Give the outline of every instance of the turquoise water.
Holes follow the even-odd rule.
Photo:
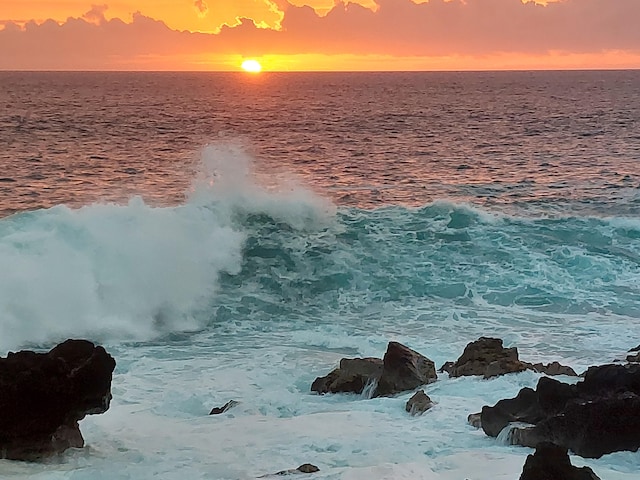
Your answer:
[[[88,338],[105,345],[116,359],[111,410],[80,422],[88,446],[41,465],[0,461],[0,476],[8,478],[63,479],[249,479],[311,462],[321,468],[314,478],[351,479],[517,479],[529,449],[504,445],[466,424],[467,415],[536,383],[539,375],[530,371],[489,380],[441,377],[425,389],[437,405],[421,417],[410,417],[403,408],[411,392],[392,398],[366,399],[351,395],[316,396],[308,390],[314,378],[332,370],[342,357],[382,356],[389,340],[401,341],[440,364],[457,358],[466,344],[482,335],[501,337],[528,362],[560,360],[578,370],[623,357],[640,339],[640,237],[638,157],[634,72],[578,72],[568,78],[558,73],[427,76],[293,76],[233,87],[217,78],[227,101],[213,106],[221,93],[211,92],[201,104],[174,99],[200,95],[212,80],[201,75],[84,77],[80,74],[32,74],[17,88],[7,73],[0,76],[14,94],[1,121],[16,128],[3,155],[0,236],[0,351],[47,347],[67,337]],[[592,461],[573,458],[574,464],[589,464],[603,480],[635,480],[640,462],[639,452],[619,452]],[[208,416],[209,410],[234,398],[241,404],[221,416]],[[16,98],[31,106],[31,114],[7,115]],[[315,81],[319,92],[304,105],[302,93]],[[436,120],[442,135],[431,138]],[[575,118],[558,112],[574,107]]]

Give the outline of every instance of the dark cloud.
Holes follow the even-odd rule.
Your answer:
[[[550,52],[595,53],[611,50],[640,54],[640,0],[567,0],[542,6],[533,2],[523,4],[520,0],[432,0],[417,5],[410,0],[377,0],[378,8],[375,12],[357,4],[338,2],[326,16],[320,16],[311,7],[299,7],[277,0],[285,13],[279,31],[260,28],[250,19],[241,19],[235,27],[223,26],[218,34],[179,32],[170,29],[164,23],[137,13],[129,24],[117,19],[104,19],[104,6],[95,6],[81,19],[70,18],[61,26],[51,20],[39,25],[31,21],[22,28],[8,22],[0,33],[0,68],[67,68],[72,65],[87,68],[140,57],[215,54],[221,53],[249,55],[307,53],[409,56],[478,56],[504,53],[543,54]],[[203,0],[195,1],[196,8],[207,8]]]

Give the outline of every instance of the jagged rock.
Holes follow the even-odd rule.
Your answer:
[[[630,352],[640,352],[640,345],[637,345],[639,346],[633,348],[627,351]]]
[[[215,407],[210,411],[209,415],[215,415],[223,413],[234,407],[239,404],[239,402],[234,400],[230,400],[225,404],[221,407]]]
[[[315,379],[310,389],[321,394],[330,393],[350,392],[361,394],[367,384],[380,378],[383,368],[383,360],[376,358],[361,358],[349,359],[343,358],[340,362],[339,368],[334,370],[324,377],[319,377]]]
[[[81,447],[85,444],[77,423],[87,415],[103,413],[109,408],[111,397],[110,388],[115,361],[103,348],[85,340],[68,340],[46,353],[38,353],[31,351],[21,351],[0,359],[0,450],[2,458],[18,460],[37,460],[63,451],[71,447]]]
[[[389,342],[386,352],[383,359],[383,369],[375,393],[376,396],[384,396],[414,389],[418,386],[434,382],[437,378],[435,366],[434,362],[415,351],[397,342]]]
[[[397,342],[389,342],[384,359],[372,358],[341,359],[339,367],[331,372],[326,376],[316,378],[312,384],[311,390],[321,394],[345,392],[362,393],[366,385],[376,383],[375,396],[385,396],[408,390],[412,390],[421,385],[433,382],[437,377],[434,363],[417,352]]]
[[[564,375],[577,376],[576,372],[570,367],[562,365],[557,362],[553,362],[546,365],[539,363],[533,364],[521,361],[518,357],[518,350],[514,347],[504,349],[502,340],[497,338],[482,337],[477,340],[468,344],[465,348],[460,358],[455,362],[447,362],[440,368],[440,372],[447,372],[452,377],[481,375],[486,379],[509,373],[515,373],[527,370],[532,370],[549,375]]]
[[[433,403],[429,396],[423,391],[425,390],[420,390],[413,395],[407,402],[405,408],[407,412],[414,416],[420,415],[432,407]]]
[[[460,358],[454,363],[446,368],[451,377],[480,375],[487,378],[507,373],[518,372],[526,370],[527,366],[518,359],[518,353],[516,347],[508,348],[504,348],[502,340],[497,338],[481,337],[476,341],[469,343],[465,348]]]
[[[468,415],[467,422],[472,426],[476,428],[482,428],[482,426],[481,413],[473,413]]]
[[[527,363],[527,366],[531,369],[539,373],[543,373],[547,375],[555,376],[557,375],[578,376],[576,372],[571,367],[562,365],[559,362],[555,361],[545,365],[541,363],[531,364]]]
[[[520,480],[601,480],[589,467],[579,468],[571,465],[567,449],[551,443],[543,442],[538,445],[534,454],[528,456],[524,465]]]
[[[639,353],[627,355],[626,360],[627,362],[634,363],[640,363],[640,351]]]
[[[453,377],[452,372],[455,367],[455,362],[450,361],[446,361],[437,372],[441,373],[445,372],[448,373],[451,377],[452,375]]]
[[[583,380],[574,385],[565,384],[546,377],[540,378],[536,391],[524,387],[514,399],[501,400],[493,407],[483,406],[481,418],[482,428],[489,436],[497,436],[510,422],[524,422],[534,425],[529,427],[516,427],[509,434],[510,443],[533,447],[542,442],[553,442],[584,457],[597,458],[608,453],[624,450],[637,451],[640,447],[640,365],[636,364],[608,365],[588,368]]]

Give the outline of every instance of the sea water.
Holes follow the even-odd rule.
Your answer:
[[[466,416],[536,383],[540,375],[529,371],[488,380],[473,377],[449,379],[446,373],[425,389],[436,405],[421,417],[411,417],[403,408],[412,391],[388,399],[346,394],[320,396],[309,392],[312,380],[331,371],[343,357],[382,356],[389,341],[400,341],[440,364],[458,357],[467,343],[483,335],[500,337],[527,361],[559,361],[579,371],[621,357],[640,342],[640,134],[640,75],[636,72],[510,72],[455,74],[270,74],[257,77],[223,74],[0,73],[1,178],[0,197],[0,348],[3,354],[25,348],[46,349],[66,338],[87,338],[104,345],[116,360],[111,408],[104,414],[85,418],[80,424],[87,446],[41,464],[0,461],[2,478],[67,479],[248,479],[313,462],[321,470],[311,478],[358,479],[517,479],[530,449],[506,445],[467,424]],[[593,461],[571,456],[575,465],[590,465],[602,479],[637,479],[640,462],[639,452],[618,452]],[[210,409],[233,399],[240,403],[222,415],[208,416]]]

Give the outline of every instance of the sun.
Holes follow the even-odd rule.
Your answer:
[[[261,64],[256,60],[254,59],[247,59],[242,62],[241,67],[244,70],[251,73],[257,73],[261,72],[262,68]]]

